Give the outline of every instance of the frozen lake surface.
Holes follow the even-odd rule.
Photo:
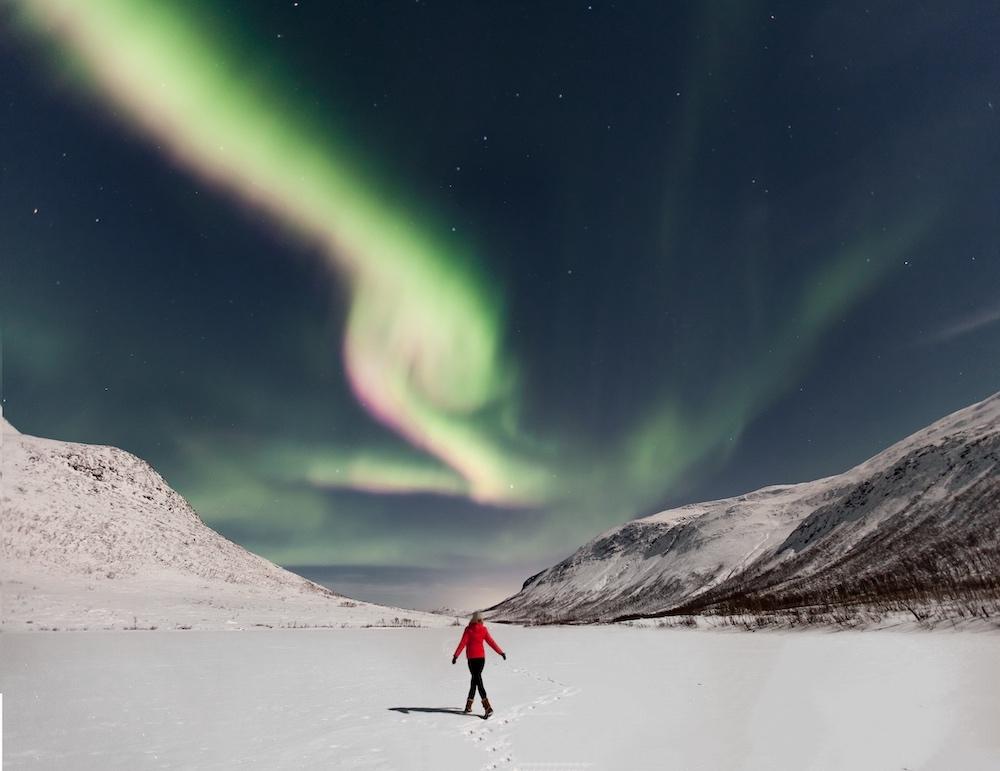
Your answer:
[[[744,633],[610,627],[519,628],[493,624],[490,629],[509,655],[507,663],[489,653],[484,679],[496,712],[490,720],[449,711],[462,708],[469,675],[462,659],[454,668],[449,661],[461,628],[288,630],[231,632],[159,631],[20,633],[0,635],[0,683],[4,696],[4,768],[105,769],[181,768],[552,769],[995,769],[1000,767],[1000,636],[990,632],[854,632]]]

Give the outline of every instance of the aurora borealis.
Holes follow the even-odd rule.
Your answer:
[[[408,604],[471,604],[499,600],[527,576],[609,526],[675,503],[834,473],[939,416],[1000,388],[1000,245],[997,238],[999,65],[991,43],[1000,22],[987,3],[961,3],[947,11],[857,4],[708,3],[659,8],[596,3],[518,5],[277,2],[225,3],[38,0],[3,5],[5,80],[12,121],[5,156],[4,399],[11,422],[27,433],[119,445],[148,459],[221,532],[282,565],[451,575],[462,590],[406,591]]]

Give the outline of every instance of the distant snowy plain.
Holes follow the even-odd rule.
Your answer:
[[[987,632],[738,632],[604,626],[527,628],[492,624],[491,630],[510,655],[506,662],[491,654],[483,677],[497,713],[488,720],[460,713],[469,679],[464,661],[450,665],[460,628],[201,631],[16,632],[0,634],[0,686],[4,695],[4,769],[303,769],[615,769],[897,769],[1000,769],[1000,636]]]

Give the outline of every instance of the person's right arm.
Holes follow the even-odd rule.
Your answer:
[[[485,634],[485,639],[488,644],[499,654],[506,660],[506,654],[500,647],[493,639],[488,630],[484,628]]]

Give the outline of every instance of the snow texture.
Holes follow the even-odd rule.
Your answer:
[[[753,634],[629,628],[621,626],[520,628],[493,624],[491,630],[509,658],[489,657],[483,677],[496,714],[484,722],[478,699],[473,715],[461,715],[469,676],[464,663],[449,664],[460,628],[291,630],[256,633],[178,632],[17,633],[0,635],[5,727],[5,769],[376,769],[569,771],[598,770],[884,771],[888,769],[991,771],[1000,767],[998,636],[965,632],[773,632]]]
[[[4,418],[2,428],[0,499],[0,579],[2,583],[2,629],[6,631],[32,629],[119,629],[136,627],[216,629],[295,626],[444,625],[452,618],[353,601],[279,567],[233,543],[204,524],[196,512],[149,465],[132,454],[113,447],[62,442],[19,434]]]
[[[528,579],[520,592],[496,606],[489,615],[495,619],[532,622],[611,620],[672,612],[755,612],[807,607],[831,609],[858,602],[894,609],[912,602],[960,602],[975,609],[983,598],[996,603],[1000,578],[1000,393],[941,420],[844,473],[808,483],[773,486],[733,498],[688,505],[632,521],[601,534],[560,563]]]

